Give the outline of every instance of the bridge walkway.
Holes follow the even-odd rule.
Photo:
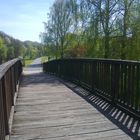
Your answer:
[[[65,82],[53,76],[48,75],[44,73],[34,65],[35,66],[24,69],[22,81],[20,87],[15,109],[14,119],[12,129],[11,136],[11,140],[74,140],[124,140],[139,139],[140,133],[140,128],[139,121],[126,114],[120,110],[112,106],[108,103],[104,101],[96,96],[91,94],[83,89],[71,83]]]

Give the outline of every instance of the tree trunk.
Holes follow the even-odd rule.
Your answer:
[[[109,18],[110,14],[110,10],[109,12],[110,4],[110,0],[107,0],[106,3],[106,10],[105,15],[106,13],[105,22],[104,30],[105,36],[105,53],[104,57],[107,58],[109,58],[109,50],[110,46],[109,48],[110,35],[109,28],[109,24],[110,16]]]
[[[64,57],[64,41],[62,37],[61,39],[61,59],[65,58]]]
[[[105,36],[105,46],[104,44],[105,48],[105,51],[104,58],[109,58],[109,35],[108,32]]]
[[[123,30],[123,35],[122,42],[121,55],[121,59],[126,59],[126,52],[125,51],[126,45],[127,31],[126,17],[124,17],[124,21]],[[125,16],[126,16],[126,15],[125,14]]]

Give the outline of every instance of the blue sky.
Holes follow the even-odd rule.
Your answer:
[[[40,32],[42,32],[44,31],[44,27],[43,22],[46,22],[47,20],[47,14],[49,11],[54,1],[55,0],[0,0],[0,30],[14,37],[23,41],[25,40],[38,41],[40,42],[39,36]]]

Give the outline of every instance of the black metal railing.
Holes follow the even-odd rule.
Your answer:
[[[47,72],[66,79],[76,83],[77,84],[91,91],[92,92],[97,94],[103,98],[111,102],[111,103],[120,107],[126,111],[140,118],[140,62],[130,61],[125,61],[97,59],[61,59],[59,60],[54,60],[43,64],[43,70]]]
[[[7,62],[1,65],[0,66],[0,140],[5,140],[5,136],[9,134],[9,126],[8,122],[9,122],[10,113],[11,109],[14,104],[14,99],[15,93],[17,89],[17,85],[22,71],[22,65],[21,60],[17,58]]]

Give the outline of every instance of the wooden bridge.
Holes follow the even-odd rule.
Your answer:
[[[78,140],[132,140],[140,140],[140,67],[140,63],[136,62],[119,61],[111,60],[101,60],[73,59],[57,60],[48,62],[43,65],[43,69],[48,73],[43,73],[40,65],[35,63],[28,68],[24,68],[22,76],[20,76],[22,71],[21,59],[15,59],[6,63],[1,66],[0,97],[0,140],[10,139],[11,140]],[[20,84],[19,89],[17,86],[20,80]],[[15,103],[16,96],[17,99]]]

